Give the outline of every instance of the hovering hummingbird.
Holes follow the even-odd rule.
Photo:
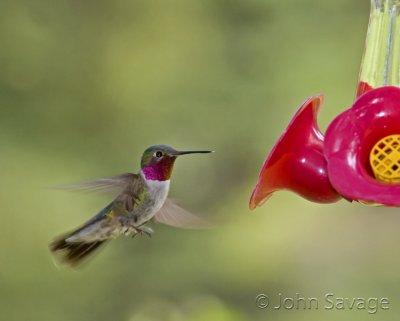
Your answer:
[[[212,151],[178,151],[168,146],[162,145],[155,145],[145,150],[141,159],[141,169],[138,174],[128,173],[112,177],[100,179],[69,187],[80,189],[101,190],[117,188],[122,190],[116,198],[96,215],[90,219],[80,227],[73,231],[54,240],[50,245],[50,250],[64,263],[71,266],[75,266],[110,239],[123,235],[128,236],[134,236],[140,234],[151,236],[152,229],[144,225],[148,222],[152,221],[178,227],[197,228],[208,227],[206,222],[181,208],[172,201],[167,198],[170,185],[170,180],[174,163],[178,156],[197,153],[208,153]]]

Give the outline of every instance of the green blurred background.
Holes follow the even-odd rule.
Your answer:
[[[398,209],[364,207],[342,201],[334,205],[315,205],[287,192],[278,193],[265,205],[253,212],[248,211],[247,203],[264,159],[298,107],[309,96],[323,91],[327,97],[319,121],[322,129],[353,101],[369,13],[369,2],[365,0],[316,1],[312,0],[199,0],[96,1],[60,0],[20,1],[2,0],[0,4],[0,169],[1,232],[0,237],[0,320],[91,321],[129,321],[350,320],[394,320],[400,311],[400,214]],[[76,271],[54,267],[47,245],[53,237],[78,225],[95,213],[109,201],[109,196],[55,191],[46,187],[138,170],[140,154],[147,146],[161,143],[184,149],[211,148],[216,154],[182,158],[176,163],[171,193],[182,205],[216,222],[219,227],[209,231],[189,231],[156,225],[153,238],[118,239],[81,270]],[[370,315],[365,311],[280,311],[256,309],[256,294],[317,297],[321,299],[329,291],[340,297],[389,297],[390,309]]]

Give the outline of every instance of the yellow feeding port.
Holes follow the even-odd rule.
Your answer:
[[[400,135],[391,135],[383,138],[376,143],[372,149],[370,153],[370,164],[377,180],[389,183],[400,183]]]

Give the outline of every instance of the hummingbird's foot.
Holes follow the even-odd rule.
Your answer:
[[[130,236],[134,237],[137,233],[136,229],[132,227],[126,227],[124,231],[121,233],[125,236]]]
[[[150,227],[142,226],[140,228],[138,227],[134,227],[136,231],[136,233],[131,237],[135,237],[137,235],[141,235],[141,236],[145,234],[146,235],[149,237],[151,237],[154,232]]]

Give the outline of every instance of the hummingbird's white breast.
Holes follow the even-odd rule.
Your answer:
[[[141,207],[137,222],[136,223],[138,226],[146,222],[152,218],[162,207],[168,195],[170,184],[170,180],[163,181],[146,179],[142,172],[141,174],[148,188],[148,194],[145,198]]]

